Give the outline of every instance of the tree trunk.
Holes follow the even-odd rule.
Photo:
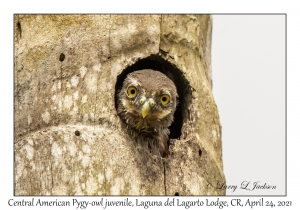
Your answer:
[[[210,15],[15,15],[14,20],[15,59],[14,72],[14,124],[15,128],[14,149],[14,189],[15,195],[175,195],[225,195],[225,189],[216,188],[217,183],[225,183],[222,161],[221,128],[217,108],[211,91],[211,79],[210,58],[212,21]],[[164,159],[150,152],[145,141],[134,140],[117,114],[116,109],[116,94],[127,74],[135,70],[149,68],[161,71],[175,82],[179,95],[179,101],[174,122],[170,128],[170,156]]]

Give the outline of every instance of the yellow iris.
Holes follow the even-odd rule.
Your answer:
[[[133,98],[136,97],[136,96],[138,92],[137,88],[133,86],[129,86],[127,89],[127,94],[129,98]]]
[[[170,95],[166,94],[164,94],[160,96],[160,101],[162,105],[166,105],[169,104],[170,100]]]

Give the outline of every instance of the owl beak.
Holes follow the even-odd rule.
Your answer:
[[[142,106],[141,113],[142,113],[142,117],[145,118],[148,114],[150,110],[150,106],[148,102],[148,101]]]

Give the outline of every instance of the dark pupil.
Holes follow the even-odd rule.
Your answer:
[[[164,102],[167,100],[166,97],[163,97],[162,100]]]
[[[135,90],[133,88],[130,92],[131,94],[135,94]]]

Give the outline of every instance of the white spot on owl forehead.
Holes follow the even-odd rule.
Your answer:
[[[128,81],[132,84],[129,85],[135,85],[136,86],[140,85],[138,81],[129,74],[127,77]]]
[[[169,94],[171,97],[171,94],[169,90],[162,90],[162,93],[165,94]]]

